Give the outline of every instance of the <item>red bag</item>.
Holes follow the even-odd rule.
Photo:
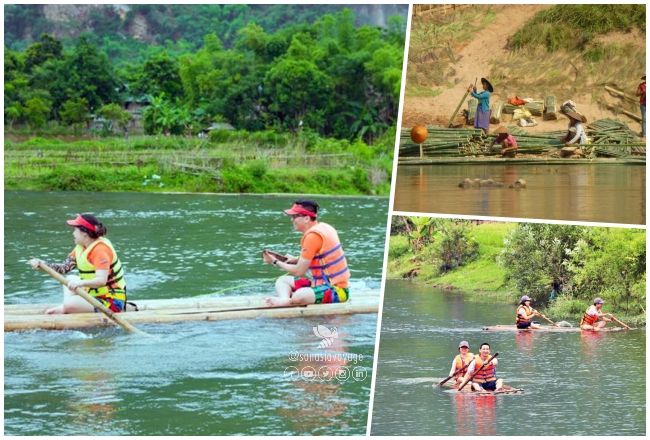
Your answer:
[[[521,106],[526,104],[526,102],[522,99],[516,96],[513,98],[509,98],[508,101],[509,104],[517,106]]]

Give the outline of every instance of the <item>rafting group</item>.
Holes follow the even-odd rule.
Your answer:
[[[604,303],[603,298],[597,297],[584,313],[580,322],[579,329],[586,331],[600,331],[604,329],[608,322],[615,322],[627,329],[631,328],[619,320],[610,313],[604,313],[602,310]],[[542,329],[541,325],[533,321],[537,315],[547,321],[554,326],[559,326],[554,322],[543,314],[532,307],[532,298],[526,295],[521,297],[516,313],[516,328],[520,330],[537,330]]]
[[[468,390],[485,394],[491,394],[504,392],[513,393],[523,391],[504,384],[502,379],[497,378],[496,371],[498,363],[496,352],[492,357],[489,343],[482,343],[479,348],[479,354],[475,355],[470,352],[470,344],[466,341],[461,341],[458,347],[459,353],[453,360],[448,377],[439,382],[438,385],[455,388],[459,391]],[[615,321],[627,329],[631,328],[610,314],[602,311],[604,301],[600,298],[595,298],[593,302],[584,313],[580,323],[580,330],[589,331],[602,331],[608,322]],[[559,325],[531,307],[532,298],[524,294],[520,300],[516,313],[516,323],[515,328],[519,330],[539,330],[543,328],[532,319],[539,316],[555,325]]]
[[[337,231],[329,224],[318,221],[319,204],[311,200],[297,200],[290,208],[283,211],[290,219],[295,231],[302,233],[300,256],[285,255],[269,250],[262,251],[263,262],[272,265],[285,273],[277,279],[275,286],[276,296],[265,298],[266,307],[281,307],[346,302],[349,297],[349,285],[350,273]],[[34,269],[39,269],[49,273],[64,284],[62,304],[45,310],[46,314],[90,313],[100,311],[106,314],[118,313],[137,308],[134,304],[127,301],[127,288],[124,268],[111,241],[107,237],[107,229],[93,214],[80,214],[66,223],[73,228],[72,234],[75,246],[62,263],[44,261],[35,257],[27,262]],[[61,277],[77,269],[79,276]]]

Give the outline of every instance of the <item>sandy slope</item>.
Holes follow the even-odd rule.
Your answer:
[[[492,7],[496,14],[495,19],[474,39],[459,51],[457,62],[451,66],[456,72],[454,80],[456,87],[444,89],[437,97],[405,96],[402,127],[411,127],[415,125],[446,124],[465,92],[467,85],[474,83],[475,78],[488,75],[491,69],[490,64],[507,54],[506,45],[509,37],[516,32],[520,24],[524,23],[540,11],[553,5],[497,5]],[[591,120],[615,116],[610,112],[591,103],[591,96],[577,96],[572,98],[578,105],[579,110]],[[539,126],[526,128],[531,132],[539,132],[566,129],[568,120],[561,115],[558,121],[542,121],[541,117],[537,119]],[[509,96],[499,96],[499,90],[495,90],[492,99],[505,101]],[[491,129],[497,128],[492,124]],[[466,103],[461,110],[466,108]],[[463,120],[458,118],[458,123]]]

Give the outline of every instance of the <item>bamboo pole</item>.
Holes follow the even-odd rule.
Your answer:
[[[103,305],[103,304],[94,298],[81,288],[77,288],[73,291],[98,310],[113,322],[117,324],[125,330],[132,333],[136,333],[143,335],[150,336],[150,335],[136,328],[118,315],[114,313]],[[65,286],[67,285],[67,279],[48,266],[44,264],[39,264],[38,268],[42,271],[48,274]],[[68,315],[57,315],[60,316],[70,316],[75,314],[70,314]],[[45,315],[48,316],[56,316],[54,315]]]

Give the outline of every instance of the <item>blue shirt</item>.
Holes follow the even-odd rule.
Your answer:
[[[481,110],[485,112],[489,110],[490,91],[484,90],[478,93],[472,91],[471,94],[474,98],[478,99],[478,105],[481,109]]]

